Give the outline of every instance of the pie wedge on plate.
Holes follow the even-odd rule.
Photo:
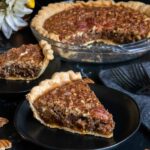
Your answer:
[[[45,70],[49,63],[49,61],[53,59],[54,58],[53,53],[52,49],[51,51],[51,46],[45,41],[43,40],[38,43],[40,44],[34,44],[22,45],[22,46],[17,48],[13,48],[4,53],[1,53],[0,56],[0,77],[1,79],[12,80],[32,80],[38,78]]]
[[[26,96],[32,110],[35,118],[43,124],[51,128],[56,128],[65,130],[74,133],[85,134],[103,137],[109,138],[113,136],[113,132],[115,125],[112,114],[109,113],[100,102],[93,91],[90,88],[88,84],[95,83],[91,79],[87,78],[83,79],[80,73],[76,73],[72,71],[67,71],[69,72],[64,72],[56,73],[49,79],[42,81],[39,85],[34,87]]]

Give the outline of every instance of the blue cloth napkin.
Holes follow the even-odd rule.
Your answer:
[[[110,69],[106,69],[108,70],[101,70],[99,73],[99,77],[101,80],[105,85],[105,86],[115,89],[119,91],[121,91],[127,94],[133,98],[135,100],[139,107],[141,111],[142,124],[143,123],[150,131],[150,96],[141,95],[137,95],[130,92],[126,90],[119,85],[118,85],[116,81],[113,77],[112,73]],[[143,63],[143,65],[149,75],[150,75],[150,62],[145,62],[147,63]],[[121,66],[122,70],[123,69],[128,75],[131,70],[130,65],[125,65],[127,66]]]

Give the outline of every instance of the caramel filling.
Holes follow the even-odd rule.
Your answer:
[[[38,45],[34,45],[30,44],[31,45],[24,45],[18,48],[13,48],[11,49],[7,52],[0,55],[0,76],[1,78],[14,77],[21,77],[32,78],[37,76],[41,69],[44,56],[41,49]]]
[[[57,34],[62,42],[72,43],[77,44],[82,44],[90,41],[103,39],[112,41],[114,43],[126,43],[136,41],[147,37],[149,32],[150,32],[150,18],[143,14],[138,11],[132,10],[132,9],[121,6],[92,7],[86,6],[78,7],[77,6],[66,10],[52,16],[46,20],[43,26],[49,33],[53,33]]]

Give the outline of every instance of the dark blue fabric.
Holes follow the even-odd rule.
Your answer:
[[[132,93],[124,89],[119,85],[116,82],[112,75],[112,73],[110,69],[106,69],[108,70],[104,70],[100,71],[99,76],[99,77],[106,86],[123,92],[131,96],[137,103],[141,111],[142,122],[146,127],[150,129],[150,96],[138,95]],[[148,62],[143,64],[144,67],[150,76],[150,62]],[[120,67],[127,73],[129,73],[131,71],[130,66],[131,65],[127,65],[125,66]]]

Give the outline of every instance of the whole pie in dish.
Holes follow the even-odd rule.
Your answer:
[[[146,38],[150,37],[150,6],[143,3],[134,1],[124,2],[116,2],[109,0],[100,0],[96,1],[81,2],[72,3],[65,2],[50,4],[46,7],[42,8],[32,21],[31,26],[39,33],[45,37],[58,41],[65,43],[78,44],[85,44],[97,41],[101,41],[105,43],[114,44],[119,44],[132,42],[140,40]]]
[[[32,80],[38,78],[45,70],[49,63],[49,61],[53,59],[54,58],[53,53],[52,49],[51,51],[51,46],[45,41],[43,40],[38,43],[40,44],[34,44],[22,45],[21,47],[17,48],[13,48],[4,53],[0,54],[0,78],[4,79],[15,80]]]
[[[91,79],[87,78],[83,79],[82,78],[80,73],[76,73],[72,71],[67,71],[69,72],[65,72],[55,73],[52,78],[41,82],[38,86],[34,87],[33,88],[30,93],[27,94],[27,99],[33,112],[35,118],[45,125],[51,128],[56,128],[65,130],[73,133],[86,134],[104,137],[109,138],[113,136],[113,132],[115,125],[112,115],[106,110],[94,93],[90,88],[88,84],[91,83],[95,83]]]

